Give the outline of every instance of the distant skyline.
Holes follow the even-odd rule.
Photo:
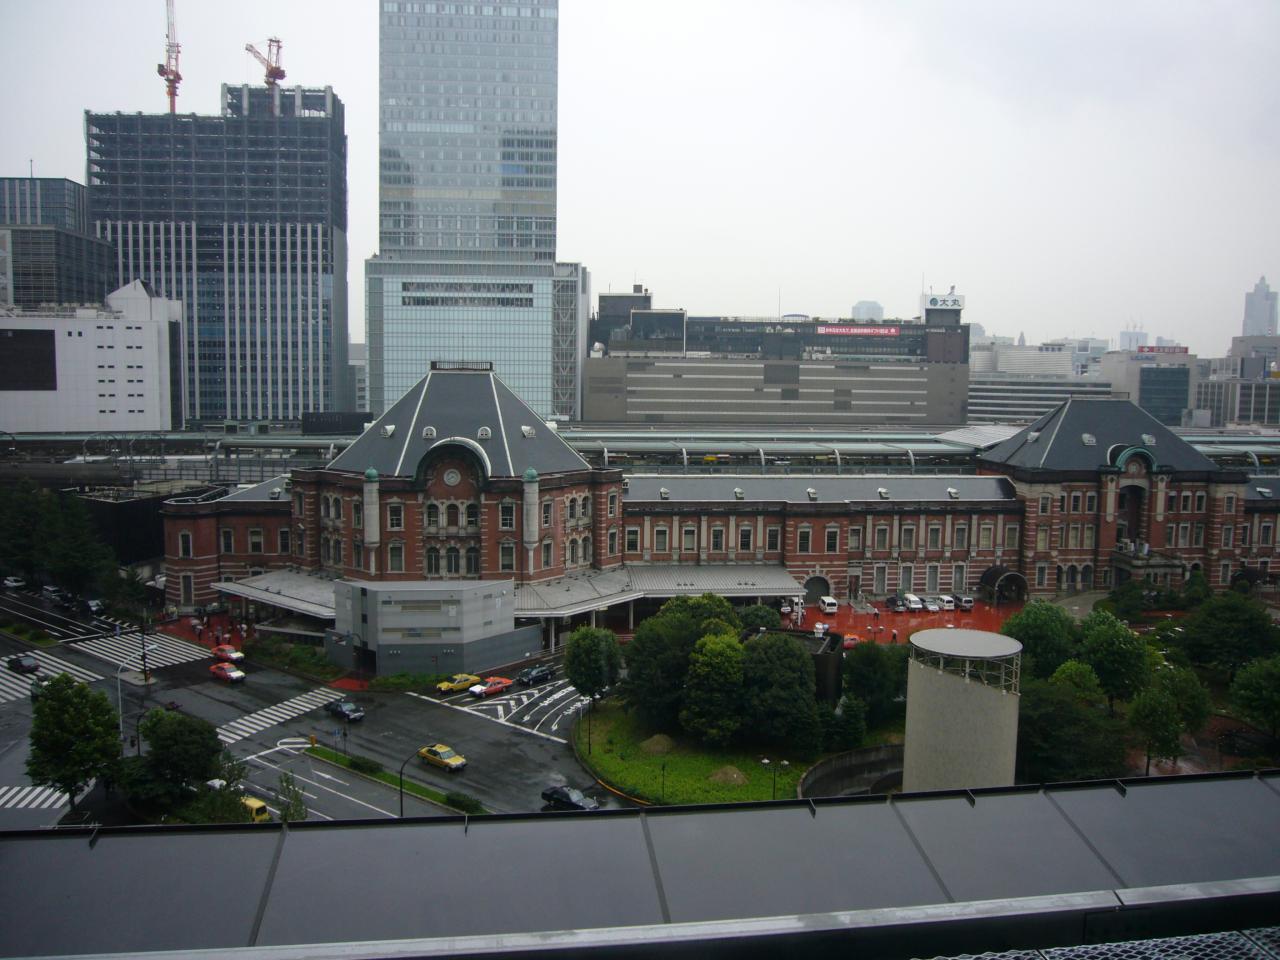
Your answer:
[[[1274,82],[1280,7],[1268,0],[1172,5],[1161,2],[1038,4],[991,0],[962,5],[918,0],[887,4],[811,0],[804,4],[655,0],[561,0],[558,259],[587,264],[596,294],[644,283],[660,304],[700,314],[763,315],[778,311],[847,317],[856,300],[879,300],[888,316],[915,316],[922,284],[966,295],[966,317],[995,334],[1040,340],[1069,335],[1114,338],[1128,325],[1183,342],[1200,355],[1223,355],[1240,327],[1242,297],[1261,274],[1280,275],[1280,192],[1273,183],[1280,156],[1280,85]],[[168,107],[155,64],[163,59],[164,5],[156,0],[47,0],[0,7],[0,72],[5,90],[0,175],[57,176],[84,181],[83,110],[163,112]],[[220,82],[262,83],[262,71],[243,46],[281,36],[287,85],[332,86],[348,106],[351,336],[364,338],[363,262],[377,246],[377,6],[373,3],[229,0],[215,4],[176,0],[183,77],[178,110],[216,114]]]

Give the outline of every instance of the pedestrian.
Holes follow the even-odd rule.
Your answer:
[[[898,633],[896,629],[893,629],[891,634],[892,638],[892,643],[897,645],[898,639]]]

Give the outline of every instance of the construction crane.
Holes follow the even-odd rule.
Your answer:
[[[281,51],[282,41],[278,38],[268,38],[268,52],[265,57],[252,43],[246,44],[245,50],[254,56],[263,67],[265,71],[265,83],[269,88],[273,87],[287,75],[281,64]]]
[[[182,79],[179,69],[180,46],[177,41],[175,19],[174,0],[166,0],[167,22],[166,47],[166,58],[164,63],[157,65],[157,73],[165,79],[169,103],[170,114],[176,113],[176,100],[178,93],[178,87]]]

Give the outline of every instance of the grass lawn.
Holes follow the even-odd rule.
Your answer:
[[[459,809],[458,804],[451,799],[452,794],[447,794],[416,782],[406,776],[403,782],[405,792],[434,803],[453,809]],[[309,754],[350,769],[352,757],[319,745],[305,749]],[[386,770],[379,770],[362,774],[385,783],[398,791],[400,786],[399,773]],[[472,813],[484,813],[483,808],[476,804],[474,809],[462,811]]]
[[[798,781],[811,761],[775,752],[737,748],[715,750],[682,737],[675,737],[670,751],[661,754],[648,752],[641,746],[654,732],[643,727],[633,714],[626,714],[615,701],[596,702],[591,723],[592,751],[588,754],[588,719],[584,714],[577,723],[575,735],[580,758],[602,780],[634,798],[671,804],[772,800],[775,769],[777,773],[777,798],[794,798]],[[711,775],[728,767],[736,768],[745,778],[745,783],[716,782]],[[760,761],[765,755],[773,762],[766,768]],[[775,766],[780,760],[791,761],[788,767]]]

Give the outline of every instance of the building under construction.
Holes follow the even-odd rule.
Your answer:
[[[273,83],[266,86],[222,86],[220,115],[85,112],[90,218],[98,236],[115,244],[118,284],[144,278],[162,295],[185,302],[186,418],[193,423],[229,420],[300,419],[303,413],[347,408],[347,250],[346,143],[343,103],[330,88],[285,88]]]

